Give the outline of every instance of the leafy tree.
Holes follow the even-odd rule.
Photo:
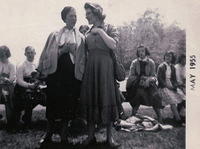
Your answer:
[[[164,53],[168,50],[172,50],[173,51],[178,55],[182,53],[185,53],[186,41],[186,37],[185,30],[181,29],[180,28],[176,23],[171,24],[170,26],[166,26],[162,21],[162,17],[161,16],[157,11],[158,10],[146,10],[142,16],[135,21],[130,22],[130,24],[124,24],[123,26],[119,26],[118,29],[120,38],[118,47],[119,51],[118,53],[126,69],[128,70],[130,66],[131,61],[136,58],[136,54],[135,53],[137,46],[141,45],[141,44],[148,47],[151,53],[151,57],[153,58],[157,65],[163,61],[163,57]]]

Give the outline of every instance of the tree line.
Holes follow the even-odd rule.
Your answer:
[[[166,51],[171,50],[175,52],[177,56],[186,52],[186,35],[185,30],[180,28],[177,24],[178,23],[173,23],[170,25],[166,25],[162,20],[162,16],[156,11],[158,10],[152,10],[150,9],[145,11],[143,15],[135,21],[131,21],[129,24],[125,24],[121,26],[118,26],[119,36],[118,50],[117,54],[120,59],[126,70],[129,70],[130,65],[132,60],[136,58],[136,49],[139,45],[143,45],[148,47],[151,54],[151,58],[155,61],[157,67],[163,60],[163,56]]]

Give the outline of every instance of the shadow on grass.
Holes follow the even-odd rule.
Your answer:
[[[114,148],[109,146],[105,143],[101,142],[98,142],[98,143],[86,146],[80,145],[82,144],[78,144],[72,145],[74,144],[68,144],[54,143],[50,143],[46,144],[48,143],[42,145],[38,148],[36,149],[56,149],[54,148],[59,149],[67,149],[65,148],[70,149],[114,149]]]

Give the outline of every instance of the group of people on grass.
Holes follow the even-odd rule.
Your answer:
[[[150,53],[147,48],[143,46],[139,46],[137,49],[137,58],[132,61],[130,68],[129,76],[127,81],[126,88],[128,96],[127,98],[133,108],[132,114],[135,115],[140,105],[152,106],[157,116],[160,123],[163,123],[163,119],[161,111],[165,106],[170,105],[173,114],[175,119],[179,123],[185,122],[181,118],[180,114],[180,110],[185,107],[185,68],[186,58],[184,54],[182,54],[179,56],[177,64],[175,66],[176,60],[175,53],[171,51],[166,52],[163,57],[164,62],[159,65],[156,73],[156,67],[154,61],[149,57]],[[177,107],[178,104],[178,109]]]
[[[99,4],[91,3],[85,3],[84,7],[86,14],[86,18],[92,27],[82,26],[79,31],[75,27],[77,19],[75,7],[65,6],[61,12],[61,17],[65,25],[59,31],[50,33],[40,57],[38,67],[34,63],[34,57],[36,53],[34,48],[30,46],[25,48],[26,61],[16,68],[8,60],[11,55],[8,46],[0,46],[0,76],[7,75],[7,79],[12,85],[9,89],[10,95],[14,94],[14,110],[13,118],[11,118],[15,123],[11,122],[12,126],[20,121],[21,110],[25,110],[22,120],[26,125],[30,125],[31,119],[32,109],[28,108],[20,108],[23,103],[23,95],[26,88],[34,89],[35,84],[26,80],[35,70],[44,78],[47,85],[46,94],[47,98],[46,103],[46,117],[48,121],[46,135],[42,138],[41,143],[50,141],[53,134],[56,123],[59,121],[61,125],[60,132],[61,142],[68,143],[68,122],[78,117],[86,120],[88,128],[88,137],[82,144],[87,145],[96,142],[95,133],[95,128],[96,124],[103,124],[107,129],[106,133],[108,146],[117,147],[121,145],[114,140],[111,132],[112,124],[120,118],[121,108],[119,103],[121,96],[115,76],[114,71],[115,67],[111,53],[117,49],[117,44],[119,39],[119,35],[115,27],[104,22],[105,16],[103,9]],[[174,66],[174,53],[169,51],[164,54],[164,62],[159,65],[156,74],[156,69],[154,61],[150,57],[150,51],[144,46],[137,47],[137,58],[132,61],[126,87],[128,95],[128,100],[131,104],[133,108],[133,115],[135,115],[138,109],[141,104],[153,107],[158,117],[158,121],[162,123],[162,116],[160,111],[165,105],[170,104],[171,108],[176,120],[180,122],[180,117],[176,105],[182,102],[185,92],[185,56],[181,55],[178,65]]]

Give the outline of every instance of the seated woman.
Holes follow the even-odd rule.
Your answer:
[[[16,71],[15,66],[11,63],[10,63],[8,59],[11,55],[9,48],[6,46],[0,46],[0,99],[1,101],[4,100],[6,112],[7,121],[8,125],[8,128],[12,128],[13,121],[14,119],[13,114],[14,114],[13,110],[14,110],[13,96],[14,86],[16,79]]]
[[[181,54],[178,58],[178,62],[175,66],[176,72],[176,77],[178,85],[178,88],[181,89],[184,94],[185,94],[185,82],[186,84],[185,80],[186,82],[185,69],[186,69],[185,66],[186,62],[186,58],[185,54]]]
[[[186,81],[185,70],[186,70],[185,66],[186,62],[186,58],[185,54],[181,54],[178,58],[178,62],[175,66],[176,71],[176,75],[178,86],[178,87],[177,91],[181,94],[183,101],[179,104],[177,106],[178,111],[183,118],[184,120],[185,115],[185,98],[186,90],[185,92],[186,87],[185,84],[186,86]],[[183,110],[184,112],[182,112]]]
[[[178,86],[176,76],[176,71],[174,66],[175,58],[174,52],[170,51],[167,51],[164,56],[164,62],[159,65],[158,68],[157,76],[158,78],[158,83],[160,94],[162,97],[162,102],[163,106],[170,105],[175,118],[179,123],[180,119],[181,121],[180,116],[177,110],[176,104],[181,103],[182,101],[180,94],[177,93],[177,88]]]
[[[132,114],[135,115],[140,105],[153,106],[154,109],[158,117],[158,121],[162,123],[162,119],[160,111],[161,107],[162,109],[162,104],[160,99],[159,98],[155,96],[155,94],[157,90],[155,72],[155,64],[153,60],[148,57],[150,54],[147,48],[143,46],[139,46],[137,49],[137,57],[136,59],[132,61],[130,69],[129,76],[127,81],[126,88],[128,96],[128,99],[133,109]]]

